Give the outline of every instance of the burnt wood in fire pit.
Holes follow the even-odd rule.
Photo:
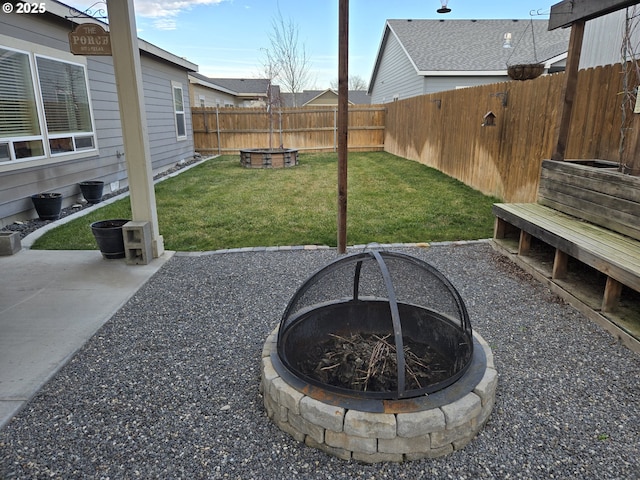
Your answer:
[[[435,392],[457,381],[465,372],[471,362],[473,347],[471,327],[465,306],[456,290],[442,274],[426,263],[404,254],[374,251],[343,257],[313,275],[295,294],[283,316],[279,331],[277,349],[281,363],[292,375],[309,384],[336,393],[364,398],[387,399],[411,398]]]
[[[347,338],[332,334],[328,340],[319,344],[309,352],[307,361],[301,361],[301,370],[307,375],[317,379],[323,383],[349,389],[363,391],[367,390],[389,392],[397,390],[397,361],[396,348],[390,335],[363,334],[357,333]],[[409,389],[421,389],[423,385],[437,383],[446,379],[450,372],[445,358],[427,346],[414,343],[408,338],[403,338],[405,358],[405,376]]]

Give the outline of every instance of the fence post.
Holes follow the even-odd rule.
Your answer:
[[[283,138],[282,123],[282,109],[279,109],[279,132],[280,146],[284,146]]]
[[[219,116],[219,108],[217,104],[216,107],[216,125],[217,137],[218,151],[218,155],[221,155],[221,147],[220,143],[221,139],[220,133]]]

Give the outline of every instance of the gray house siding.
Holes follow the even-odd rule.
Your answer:
[[[187,72],[179,72],[165,64],[157,62],[143,56],[142,61],[143,84],[144,91],[152,165],[154,170],[164,169],[180,160],[193,156],[194,150],[191,118],[191,114],[185,114],[186,138],[178,140],[176,131],[175,114],[173,107],[173,93],[172,82],[181,86],[185,112],[190,111],[190,105]]]
[[[491,83],[495,83],[507,81],[507,79],[503,76],[461,76],[453,77],[449,76],[445,77],[431,76],[429,77],[424,77],[424,94],[434,93],[449,90],[453,90],[460,88],[476,86]]]
[[[622,55],[621,50],[625,25],[626,10],[620,10],[601,17],[590,20],[585,24],[585,30],[580,62],[581,69],[613,64],[622,63]],[[637,17],[630,22],[634,25],[631,43],[637,50],[640,43],[640,31],[638,26],[640,22]]]
[[[107,57],[77,57],[70,60],[79,63],[85,62],[96,147],[95,151],[35,161],[0,163],[0,228],[18,219],[30,218],[36,216],[29,197],[33,194],[48,191],[63,192],[65,207],[79,200],[78,182],[85,180],[104,180],[106,193],[127,185],[126,159],[124,149],[112,59]],[[194,153],[189,99],[187,70],[143,52],[141,58],[144,91],[152,165],[154,172],[168,168],[183,159],[192,157]],[[37,51],[52,52],[51,56],[69,61],[68,33],[71,29],[71,24],[53,15],[0,15],[0,46],[31,52]],[[173,96],[172,81],[182,86],[185,115],[186,139],[177,140]]]
[[[423,94],[423,82],[422,77],[418,76],[414,66],[411,63],[396,37],[390,32],[385,48],[374,84],[371,90],[371,103],[374,104],[386,103]]]
[[[236,106],[236,97],[230,94],[199,85],[197,83],[191,82],[189,87],[191,103],[194,107],[219,107]],[[201,105],[203,101],[205,105]]]

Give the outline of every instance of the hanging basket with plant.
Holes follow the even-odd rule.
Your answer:
[[[538,61],[536,48],[535,31],[533,23],[533,18],[531,18],[529,23],[523,32],[516,48],[517,48],[530,27],[531,30],[531,36],[533,51],[533,62],[509,64],[509,60],[515,51],[513,51],[507,60],[507,72],[509,77],[513,80],[523,81],[537,78],[544,73],[545,65]],[[507,34],[510,40],[512,34]]]
[[[534,79],[538,77],[543,73],[545,68],[544,64],[540,63],[532,63],[528,64],[517,64],[508,66],[507,72],[510,78],[514,80],[519,80],[521,81]]]

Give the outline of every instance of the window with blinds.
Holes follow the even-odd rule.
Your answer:
[[[44,156],[43,140],[40,127],[29,56],[27,53],[0,48],[0,162],[25,158],[40,157]]]
[[[182,138],[186,138],[186,133],[185,114],[183,98],[183,90],[181,85],[176,83],[172,82],[174,102],[174,107],[176,122],[176,130],[178,139]]]
[[[49,140],[49,146],[52,155],[94,148],[93,135],[93,131],[85,71],[83,66],[38,56],[36,57],[38,76],[41,96],[44,108],[44,114]]]
[[[84,66],[46,57],[34,56],[30,53],[0,47],[0,163],[14,161],[35,159],[80,151],[95,149],[95,136],[89,100],[86,71]]]

